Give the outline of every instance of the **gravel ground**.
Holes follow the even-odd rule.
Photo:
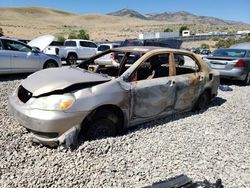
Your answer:
[[[158,120],[142,125],[122,136],[84,143],[77,150],[67,150],[60,147],[56,149],[51,149],[40,145],[36,146],[32,145],[29,140],[29,133],[22,127],[7,112],[7,97],[21,80],[17,80],[0,82],[0,187],[82,187],[139,187],[149,185],[155,182],[178,175],[184,174],[196,181],[202,181],[206,179],[212,182],[221,177],[224,187],[250,187],[250,118],[249,114],[250,106],[250,87],[232,86],[233,91],[227,92],[219,91],[218,97],[212,103],[208,109],[201,113],[185,113]]]

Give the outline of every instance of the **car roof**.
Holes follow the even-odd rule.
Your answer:
[[[119,47],[112,50],[116,51],[133,52],[137,52],[146,53],[151,51],[155,51],[170,52],[179,52],[188,53],[186,52],[190,53],[190,52],[186,50],[176,49],[162,47],[150,46],[127,46],[125,47]]]
[[[115,45],[121,45],[118,43],[103,43],[99,44],[99,46],[104,45],[112,46]]]

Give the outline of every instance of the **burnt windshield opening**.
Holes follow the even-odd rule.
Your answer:
[[[129,51],[123,50],[125,51],[119,50],[109,49],[94,56],[81,63],[78,67],[81,68],[94,72],[107,75],[115,78],[120,76],[121,75],[133,64],[144,54],[142,53],[133,51]]]

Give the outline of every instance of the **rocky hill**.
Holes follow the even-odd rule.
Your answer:
[[[142,14],[134,10],[130,9],[124,9],[111,13],[107,15],[120,16],[131,17],[146,20],[165,21],[176,23],[191,23],[204,24],[204,23],[212,26],[221,25],[237,25],[242,24],[244,23],[233,21],[228,21],[221,19],[213,17],[203,16],[198,16],[191,13],[185,11],[173,12],[154,13]]]
[[[5,35],[13,37],[28,39],[32,39],[35,37],[47,34],[51,34],[57,36],[62,35],[67,37],[69,33],[83,29],[89,33],[91,39],[96,41],[115,40],[123,40],[127,38],[138,38],[139,33],[148,32],[160,32],[167,28],[170,28],[174,31],[179,31],[179,28],[185,23],[193,33],[214,31],[219,31],[234,32],[240,30],[250,30],[250,25],[236,22],[230,22],[214,18],[197,16],[187,12],[167,13],[141,14],[135,11],[128,9],[124,9],[121,11],[107,15],[103,14],[79,14],[66,12],[64,11],[41,7],[0,7],[0,28],[2,28]]]

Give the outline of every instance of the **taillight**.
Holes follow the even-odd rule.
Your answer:
[[[243,60],[241,59],[239,59],[237,63],[236,62],[235,67],[245,67],[245,64]]]
[[[111,59],[115,60],[115,55],[113,51],[110,55]]]

